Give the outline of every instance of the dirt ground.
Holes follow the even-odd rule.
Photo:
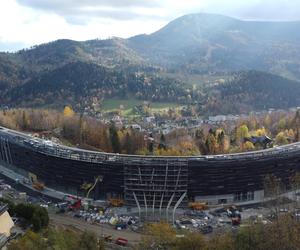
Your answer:
[[[126,238],[130,244],[137,244],[141,239],[142,235],[132,231],[129,229],[119,231],[106,224],[96,225],[91,224],[85,221],[67,216],[58,214],[49,214],[50,218],[50,223],[55,226],[55,225],[64,226],[70,226],[80,230],[81,231],[85,231],[85,230],[94,232],[94,233],[100,237],[104,236],[111,235],[115,241],[118,237]]]

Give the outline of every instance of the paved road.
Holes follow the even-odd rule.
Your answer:
[[[129,242],[130,244],[134,244],[138,243],[141,239],[142,235],[132,231],[129,229],[120,231],[116,230],[109,225],[105,224],[103,224],[100,226],[91,224],[80,219],[70,217],[65,215],[53,214],[49,214],[50,218],[50,223],[51,221],[54,225],[71,226],[72,226],[82,231],[91,231],[95,233],[99,236],[102,237],[102,235],[112,235],[114,240],[115,239],[119,237],[126,238]]]
[[[39,191],[33,188],[31,183],[29,183],[29,179],[16,172],[11,168],[7,166],[1,165],[1,161],[0,163],[0,177],[1,175],[12,180],[15,185],[15,180],[18,179],[19,181],[19,188],[20,186],[20,185],[24,187],[26,192],[32,192],[36,194],[37,196],[39,195],[48,197],[53,199],[57,201],[63,200],[64,196],[69,194],[46,187],[45,187],[43,191]],[[23,180],[26,179],[28,183],[24,183]],[[17,186],[16,189],[18,189]]]

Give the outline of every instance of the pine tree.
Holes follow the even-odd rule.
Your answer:
[[[132,139],[129,133],[127,132],[124,139],[123,149],[127,154],[131,154],[135,153],[133,151],[133,144]]]
[[[213,133],[209,133],[208,138],[207,136],[206,143],[205,143],[208,153],[209,154],[215,154],[216,152],[217,146],[217,142],[215,137]]]
[[[202,154],[206,154],[207,153],[207,149],[205,143],[205,137],[202,129],[198,129],[196,132],[195,136],[196,144],[199,150]]]
[[[166,140],[164,134],[161,134],[160,141],[159,146],[158,144],[158,149],[162,149],[166,150]]]
[[[300,141],[300,109],[298,109],[294,118],[293,121],[292,121],[295,132],[295,139],[296,141]]]
[[[151,134],[149,135],[148,144],[148,150],[150,154],[153,154],[154,148],[154,142],[153,135]]]
[[[28,119],[27,115],[23,109],[22,116],[22,128],[23,130],[27,130],[28,128],[29,123],[28,125]]]
[[[112,147],[112,151],[115,153],[120,153],[121,149],[119,137],[117,131],[117,130],[114,124],[112,124],[109,129],[111,143]]]

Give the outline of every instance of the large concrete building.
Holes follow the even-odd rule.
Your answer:
[[[300,169],[300,143],[297,143],[265,150],[235,154],[187,157],[171,157],[139,156],[103,153],[84,150],[59,145],[4,128],[0,128],[0,160],[4,165],[27,177],[29,172],[34,174],[49,187],[69,193],[84,195],[84,191],[81,188],[84,183],[96,183],[95,188],[91,193],[92,198],[98,199],[112,197],[122,197],[127,205],[148,208],[164,208],[184,206],[188,200],[199,201],[205,201],[211,204],[222,204],[236,202],[261,202],[264,198],[264,180],[267,174],[275,175],[288,186],[290,180]]]

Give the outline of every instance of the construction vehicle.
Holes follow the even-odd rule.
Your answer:
[[[239,215],[240,216],[233,217],[231,218],[232,224],[233,226],[237,226],[240,225],[241,221],[241,216]]]
[[[81,199],[78,198],[74,196],[70,195],[65,195],[63,199],[64,201],[68,202],[68,209],[71,210],[80,209],[82,204],[81,203]]]
[[[199,210],[197,211],[207,210],[208,208],[208,207],[207,203],[203,202],[191,202],[188,204],[189,208],[191,208],[193,210]]]
[[[43,191],[44,189],[44,184],[39,182],[35,183],[33,183],[32,186],[33,188],[39,191]]]
[[[93,183],[89,183],[85,182],[80,186],[80,190],[81,189],[87,192],[88,192],[88,191],[93,185]]]
[[[239,225],[240,225],[241,221],[241,216],[240,212],[237,208],[236,206],[232,205],[227,208],[227,214],[229,218],[231,218],[232,225],[236,226]]]
[[[79,198],[78,200],[74,202],[74,203],[69,206],[69,209],[72,210],[77,210],[81,208],[81,201]]]
[[[103,180],[103,176],[97,176],[97,178],[96,178],[93,186],[91,186],[87,193],[86,198],[89,198],[89,195],[91,191],[95,188],[98,182],[102,182]]]
[[[127,228],[127,224],[125,223],[118,223],[115,225],[115,229],[118,230],[123,230]]]
[[[97,176],[95,179],[94,184],[92,183],[85,183],[87,182],[83,183],[80,187],[82,187],[80,188],[86,191],[86,197],[88,200],[91,191],[95,188],[98,182],[102,182],[103,180],[103,176],[99,175],[101,176]]]
[[[119,237],[116,241],[116,244],[123,246],[127,246],[128,242],[128,240],[124,238]]]
[[[44,184],[38,181],[37,175],[34,174],[29,172],[28,175],[28,176],[33,188],[39,191],[43,191],[45,186]]]
[[[124,201],[121,199],[116,198],[112,198],[110,199],[109,200],[109,205],[113,207],[120,207],[124,205]]]

